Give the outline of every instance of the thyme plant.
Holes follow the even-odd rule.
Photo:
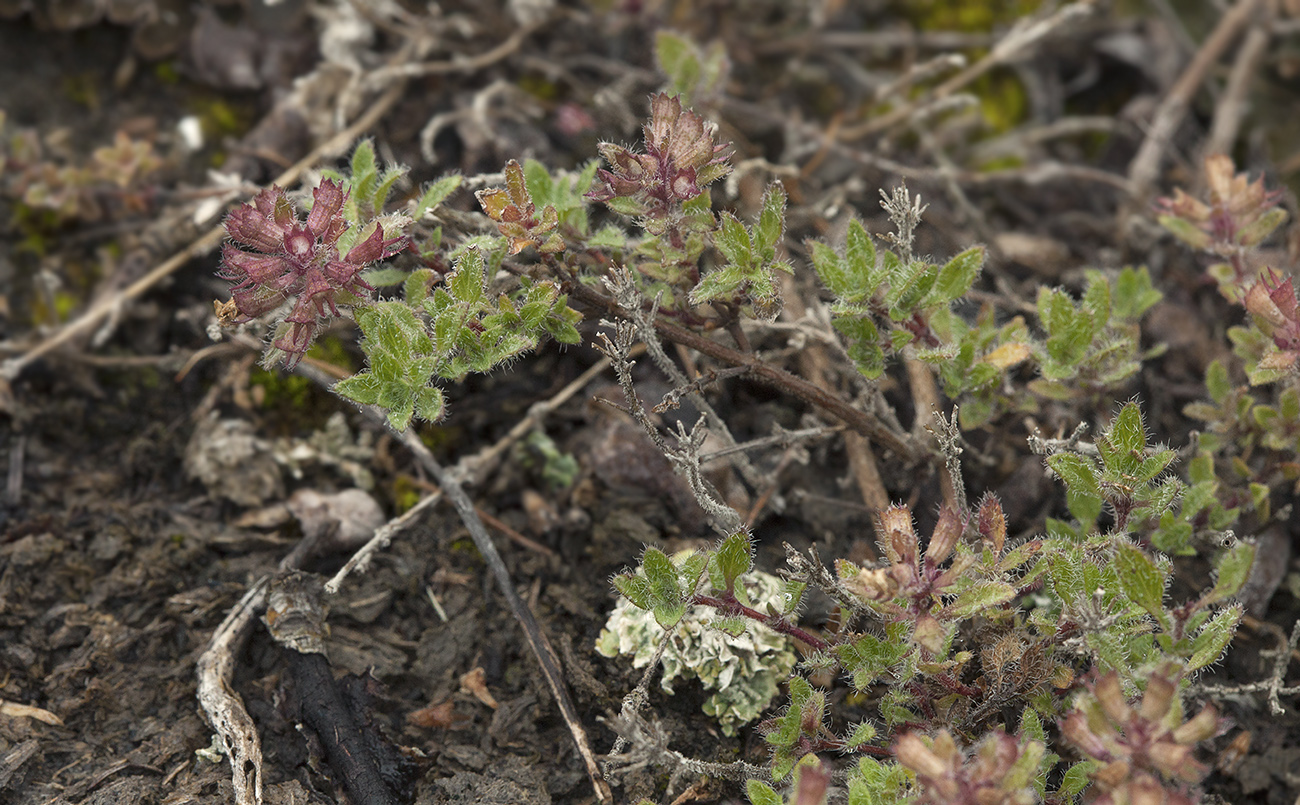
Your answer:
[[[919,533],[910,507],[896,504],[878,513],[882,560],[865,566],[791,551],[776,596],[755,597],[752,536],[699,478],[699,431],[679,430],[679,448],[670,448],[636,404],[634,412],[687,477],[723,536],[713,548],[671,557],[653,546],[614,581],[623,615],[644,612],[637,624],[614,618],[600,648],[664,663],[664,684],[686,668],[716,689],[714,707],[729,732],[758,714],[781,684],[785,703],[757,727],[770,750],[770,766],[749,776],[747,794],[756,805],[782,801],[775,787],[791,782],[797,803],[823,802],[833,780],[853,803],[1067,803],[1086,790],[1095,802],[1194,802],[1205,767],[1195,760],[1196,747],[1224,727],[1210,704],[1188,719],[1183,704],[1191,677],[1221,658],[1243,614],[1233,597],[1249,575],[1255,548],[1227,532],[1243,510],[1220,475],[1231,442],[1294,450],[1300,417],[1292,370],[1300,351],[1300,316],[1290,278],[1248,270],[1242,256],[1279,223],[1273,196],[1214,162],[1209,206],[1180,194],[1164,205],[1166,225],[1180,237],[1227,260],[1210,272],[1254,322],[1232,336],[1252,384],[1286,381],[1288,387],[1266,406],[1230,383],[1223,365],[1210,367],[1210,402],[1188,411],[1212,423],[1183,479],[1175,474],[1175,450],[1153,442],[1136,401],[1120,406],[1090,444],[1077,438],[1037,445],[1065,491],[1066,511],[1032,539],[1014,539],[995,495],[968,506],[963,494],[941,504],[934,528]],[[609,143],[578,173],[555,174],[533,161],[505,165],[503,187],[481,190],[476,199],[498,232],[446,243],[427,217],[460,183],[452,176],[390,211],[401,169],[379,169],[368,142],[357,147],[348,172],[323,179],[308,201],[271,187],[228,217],[222,272],[234,291],[226,322],[272,321],[266,363],[297,364],[328,319],[350,313],[359,326],[367,368],[333,387],[343,398],[384,408],[394,429],[447,415],[439,384],[512,362],[547,337],[576,344],[581,317],[569,298],[623,321],[605,347],[629,387],[631,340],[645,340],[657,362],[673,371],[657,340],[664,331],[706,346],[711,332],[731,333],[742,369],[763,361],[748,349],[743,320],[772,320],[780,309],[779,274],[805,270],[784,256],[786,190],[771,184],[753,222],[714,207],[709,187],[730,172],[731,145],[676,95],[653,96],[641,150]],[[1144,268],[1089,273],[1081,297],[1050,287],[1039,291],[1034,325],[1020,316],[1000,322],[991,307],[964,304],[986,260],[979,246],[937,263],[913,253],[913,234],[925,207],[902,187],[883,203],[896,228],[879,243],[859,220],[850,222],[842,250],[816,240],[808,248],[845,352],[865,380],[878,379],[897,358],[928,364],[969,429],[1058,400],[1103,401],[1139,370],[1139,320],[1162,297]],[[1184,601],[1170,598],[1171,556],[1218,544],[1214,586]],[[818,630],[801,622],[803,599],[815,588],[836,604],[839,627]],[[799,646],[797,667],[788,648],[712,654],[678,634],[722,636],[714,645]],[[1259,514],[1278,464],[1254,463],[1237,472],[1266,487],[1253,504]],[[692,51],[672,47],[680,78],[723,70],[722,62],[681,67]],[[419,255],[419,267],[403,270],[375,265],[403,251]],[[827,685],[845,684],[855,717],[838,711]],[[589,212],[599,205],[617,222],[593,229]],[[849,768],[831,774],[825,753],[849,757]],[[953,449],[928,458],[961,470]],[[377,299],[378,287],[401,292]]]

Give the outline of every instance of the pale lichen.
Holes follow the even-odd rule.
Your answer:
[[[749,622],[742,633],[735,636],[712,625],[719,617],[713,607],[693,606],[675,627],[662,659],[663,671],[660,688],[671,695],[675,679],[698,678],[706,690],[715,691],[704,704],[703,711],[717,719],[725,735],[734,736],[740,727],[756,719],[778,694],[778,685],[788,678],[798,658],[788,638],[760,624]],[[653,614],[622,598],[614,608],[595,646],[603,656],[632,655],[634,668],[643,668],[650,662],[665,631],[655,620]],[[737,598],[744,597],[746,604],[764,612],[769,604],[782,609],[785,583],[775,576],[754,570],[737,581]]]

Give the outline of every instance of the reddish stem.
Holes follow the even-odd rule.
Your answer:
[[[794,625],[779,617],[767,615],[741,603],[732,596],[726,595],[719,597],[703,595],[697,595],[692,598],[692,603],[713,607],[723,614],[730,616],[740,615],[762,623],[777,632],[793,637],[820,652],[829,648],[829,643]]]

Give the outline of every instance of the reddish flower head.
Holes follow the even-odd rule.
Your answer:
[[[704,186],[726,175],[731,169],[727,162],[731,153],[731,144],[714,144],[716,127],[688,109],[684,110],[678,97],[661,93],[651,98],[651,119],[643,128],[646,154],[638,154],[612,143],[600,143],[599,150],[610,164],[610,169],[601,169],[588,197],[601,202],[623,197],[632,199],[649,215],[663,214],[672,206],[700,195]]]
[[[238,321],[247,321],[271,311],[290,298],[297,300],[284,322],[288,325],[272,345],[286,353],[286,366],[294,367],[313,341],[320,324],[330,315],[338,315],[337,294],[341,291],[365,299],[374,290],[358,276],[370,263],[394,255],[407,245],[405,237],[384,238],[383,227],[377,224],[373,232],[341,258],[337,243],[348,227],[341,212],[347,196],[336,182],[325,180],[314,191],[314,204],[305,222],[299,222],[297,211],[280,187],[265,188],[252,202],[236,208],[226,217],[225,228],[232,240],[252,250],[247,251],[228,243],[223,248],[220,276],[232,283],[232,300],[238,311]]]
[[[1235,174],[1232,159],[1223,155],[1212,155],[1205,159],[1205,174],[1208,187],[1208,204],[1190,196],[1176,188],[1174,196],[1157,199],[1156,205],[1162,224],[1191,247],[1229,255],[1233,249],[1257,246],[1285,219],[1285,211],[1276,208],[1281,195],[1279,191],[1265,190],[1262,177],[1251,183],[1246,174]]]
[[[1219,733],[1225,725],[1210,704],[1185,723],[1176,704],[1180,671],[1174,663],[1165,663],[1152,674],[1138,707],[1132,707],[1125,697],[1118,675],[1113,671],[1097,679],[1072,713],[1060,725],[1062,734],[1089,759],[1099,764],[1095,776],[1100,792],[1093,801],[1094,805],[1117,805],[1146,802],[1186,805],[1199,801],[1189,787],[1202,779],[1209,770],[1194,758],[1196,744]]]

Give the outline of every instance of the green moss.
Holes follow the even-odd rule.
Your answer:
[[[470,537],[466,536],[453,540],[448,546],[448,551],[455,554],[460,554],[474,557],[481,560],[481,555],[473,541]]]
[[[250,374],[250,384],[262,389],[262,409],[281,413],[293,429],[322,427],[326,418],[338,408],[334,395],[301,376],[265,370],[257,366]],[[356,370],[356,361],[338,336],[326,336],[309,349],[307,356],[352,372]]]
[[[92,111],[97,110],[101,104],[96,73],[85,72],[66,76],[62,82],[62,91],[69,100]]]
[[[252,386],[259,387],[263,390],[262,407],[268,409],[283,407],[298,410],[307,408],[311,402],[314,385],[309,379],[295,375],[286,375],[279,372],[268,371],[256,366],[251,372],[250,381]]]
[[[994,132],[1001,133],[1009,130],[1026,119],[1028,104],[1027,93],[1018,79],[1008,71],[996,71],[977,80],[970,88],[980,100],[981,110],[987,123]]]
[[[421,489],[414,483],[413,479],[406,475],[398,475],[394,480],[391,487],[392,500],[398,513],[404,513],[416,505],[422,497]]]
[[[518,79],[518,86],[526,93],[540,100],[548,102],[556,100],[560,94],[560,90],[556,83],[538,75],[525,75]]]
[[[138,368],[139,383],[142,389],[149,390],[155,390],[162,387],[162,380],[160,374],[154,367],[146,366]]]
[[[992,0],[975,4],[966,0],[900,0],[895,6],[899,13],[922,31],[952,31],[968,33],[982,33],[1005,29],[1019,20],[1038,12],[1042,0]],[[1027,94],[1017,78],[1010,71],[998,70],[979,78],[968,89],[980,99],[981,110],[990,128],[997,133],[1005,132],[1024,120],[1028,104]],[[986,54],[984,49],[967,53],[971,63]]]
[[[358,371],[360,367],[353,353],[348,350],[347,343],[336,335],[330,335],[318,340],[307,352],[308,357],[328,363],[352,373]]]
[[[422,443],[431,450],[436,452],[455,444],[460,441],[462,434],[462,429],[455,426],[432,425],[426,423],[417,428],[417,433]]]
[[[162,83],[168,85],[175,85],[180,82],[181,76],[175,60],[168,60],[156,63],[153,68],[153,74]]]
[[[894,5],[898,12],[909,20],[921,30],[936,31],[984,32],[1008,25],[1019,19],[1036,12],[1042,4],[1040,0],[992,0],[976,3],[965,0],[900,0]]]
[[[206,96],[195,94],[189,101],[188,106],[191,113],[198,117],[206,142],[219,143],[228,138],[238,138],[243,136],[252,126],[256,118],[256,110],[252,105],[232,103],[226,99],[218,96]],[[227,153],[221,150],[216,150],[209,156],[213,167],[220,167],[228,157]]]

